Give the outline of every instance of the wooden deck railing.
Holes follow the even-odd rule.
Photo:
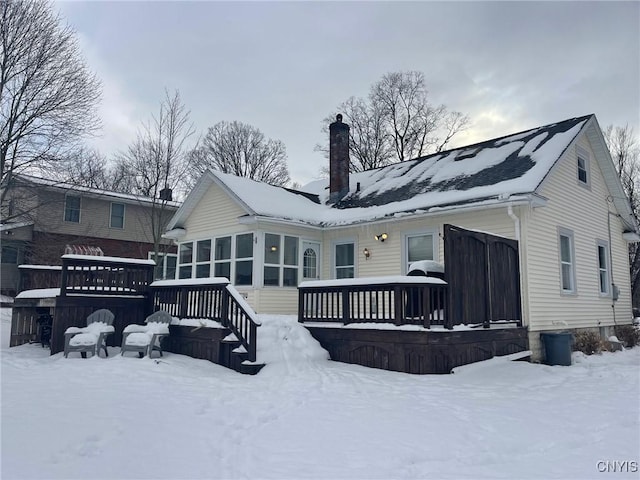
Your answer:
[[[215,279],[209,278],[205,283],[189,279],[181,281],[156,281],[151,286],[151,305],[154,310],[162,309],[179,318],[187,318],[208,319],[218,321],[225,327],[230,329],[247,352],[248,361],[256,361],[257,330],[259,325],[252,310],[226,279]]]
[[[63,255],[60,288],[60,296],[65,296],[71,294],[92,294],[125,296],[144,295],[148,292],[149,285],[153,280],[153,272],[155,265],[153,261],[107,257],[92,257],[76,255]]]
[[[393,323],[397,325],[419,325],[429,328],[434,324],[450,328],[454,327],[447,314],[447,285],[443,280],[427,277],[377,277],[367,278],[303,282],[299,287],[299,297],[298,316],[300,322],[340,322],[345,324],[354,323]]]

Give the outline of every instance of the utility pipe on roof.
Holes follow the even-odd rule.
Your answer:
[[[507,212],[509,216],[513,221],[514,219],[514,224],[516,240],[520,243],[520,220],[518,216],[513,212],[513,208],[511,204],[509,204],[507,208]]]

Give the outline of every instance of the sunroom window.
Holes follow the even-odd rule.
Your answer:
[[[253,273],[253,234],[251,233],[238,235],[236,237],[235,262],[235,285],[252,285]]]
[[[180,279],[191,278],[192,276],[193,245],[193,242],[188,242],[180,244],[178,258],[179,256],[179,265],[178,270]]]
[[[231,257],[232,237],[230,236],[215,238],[215,251],[214,274],[215,277],[224,277],[231,280]]]
[[[196,278],[205,278],[210,277],[211,271],[211,239],[203,240],[197,242],[196,255],[196,269],[195,273]]]
[[[296,237],[265,233],[264,256],[264,267],[263,284],[266,286],[276,286],[293,287],[297,286],[298,282],[299,244],[299,239]]]

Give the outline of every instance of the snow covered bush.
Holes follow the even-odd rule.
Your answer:
[[[574,338],[575,338],[574,351],[579,351],[588,355],[601,352],[603,347],[603,342],[598,332],[591,330],[584,330],[575,333]]]
[[[640,330],[629,324],[630,325],[619,325],[615,327],[615,333],[619,340],[627,347],[632,347],[640,344]]]

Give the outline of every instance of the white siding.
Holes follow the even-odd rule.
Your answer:
[[[624,228],[619,218],[607,212],[614,212],[613,204],[607,201],[609,193],[589,142],[583,135],[578,140],[579,147],[587,151],[590,157],[590,187],[578,183],[576,149],[571,147],[550,173],[540,189],[540,194],[549,199],[547,205],[527,212],[524,228],[526,235],[526,267],[529,297],[530,330],[538,330],[605,326],[614,324],[614,313],[611,298],[600,295],[598,279],[597,240],[609,242],[608,219],[611,223],[611,239],[614,281],[620,287],[621,296],[615,307],[616,320],[628,322],[631,317],[630,287],[627,246],[621,235]],[[574,236],[576,295],[561,294],[558,234],[558,228],[571,230]]]
[[[435,255],[435,260],[444,263],[443,225],[448,223],[464,228],[483,231],[508,238],[515,238],[515,223],[507,214],[507,207],[473,211],[410,219],[406,219],[326,231],[324,235],[323,252],[323,278],[334,278],[334,257],[333,250],[335,243],[344,240],[356,240],[356,276],[361,277],[405,274],[405,254],[404,250],[405,234],[423,231],[434,231],[438,237]],[[374,236],[384,232],[388,233],[388,238],[385,242],[375,241]],[[366,247],[371,255],[367,260],[362,252]]]

